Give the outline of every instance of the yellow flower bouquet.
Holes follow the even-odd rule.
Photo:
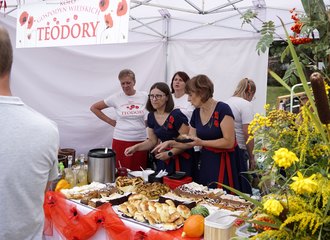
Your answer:
[[[255,207],[249,218],[243,218],[258,232],[250,239],[268,239],[312,239],[323,240],[330,239],[330,175],[329,171],[330,163],[330,119],[328,75],[323,73],[313,73],[310,77],[312,89],[308,86],[307,79],[304,73],[302,65],[287,32],[288,43],[287,53],[291,53],[296,70],[309,101],[302,108],[299,114],[295,114],[281,110],[270,109],[267,105],[265,115],[257,114],[249,127],[249,132],[254,139],[255,145],[254,151],[257,161],[261,178],[260,186],[263,191],[260,202],[227,186],[224,187],[254,203]],[[278,75],[270,71],[271,75],[290,91],[290,88]]]

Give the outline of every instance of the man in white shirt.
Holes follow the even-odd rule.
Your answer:
[[[0,239],[14,240],[19,239],[42,239],[43,235],[44,217],[43,206],[45,191],[49,186],[52,180],[56,179],[58,175],[57,164],[57,153],[59,146],[59,136],[57,126],[51,121],[22,102],[20,98],[12,96],[9,83],[10,75],[13,59],[13,51],[9,35],[6,29],[0,26],[0,190],[1,196],[0,213]]]

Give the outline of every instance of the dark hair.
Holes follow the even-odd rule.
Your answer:
[[[201,101],[204,103],[209,99],[213,97],[214,90],[214,86],[211,80],[205,75],[201,74],[194,77],[187,82],[185,89],[186,93],[190,94],[191,92],[195,93],[199,96],[201,97]]]
[[[135,74],[132,70],[128,69],[125,69],[121,70],[118,76],[118,79],[122,79],[122,78],[127,76],[131,77],[131,78],[134,82],[134,83],[136,82],[135,78]]]
[[[165,111],[166,112],[168,113],[172,111],[174,107],[174,102],[171,94],[170,91],[169,87],[166,83],[162,82],[158,82],[154,84],[153,84],[150,89],[149,92],[150,94],[151,90],[155,89],[155,88],[160,90],[162,92],[168,97],[168,101],[166,102]],[[148,98],[146,106],[146,109],[150,112],[155,112],[156,110],[152,105],[150,99],[151,98]]]
[[[171,83],[171,93],[174,93],[173,82],[175,78],[176,75],[178,75],[186,84],[189,79],[190,81],[190,79],[187,73],[186,73],[182,71],[179,71],[175,73],[172,78]]]
[[[1,77],[8,73],[12,72],[11,71],[13,60],[13,51],[12,46],[8,32],[3,26],[0,26],[0,75]]]

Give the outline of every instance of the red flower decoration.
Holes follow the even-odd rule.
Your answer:
[[[169,122],[172,123],[174,123],[174,117],[171,115],[169,118]]]
[[[113,20],[110,13],[108,14],[107,14],[104,16],[105,22],[107,26],[107,28],[111,28],[113,25]]]
[[[141,231],[137,231],[135,235],[134,236],[134,240],[142,240],[147,239],[147,234],[145,232]]]
[[[70,210],[71,215],[70,218],[70,219],[73,218],[77,218],[78,216],[78,212],[76,207],[72,207]]]
[[[31,28],[33,24],[34,20],[33,16],[30,16],[28,21],[28,25],[27,28],[30,29],[31,29]]]
[[[22,13],[21,14],[19,20],[19,21],[22,27],[26,22],[27,22],[29,14],[25,11]]]
[[[99,5],[100,10],[103,12],[108,8],[109,4],[109,0],[100,0]]]
[[[117,16],[122,16],[126,14],[127,12],[128,7],[127,4],[126,0],[121,0],[123,1],[118,3],[117,12]]]
[[[52,207],[54,207],[57,201],[56,197],[55,197],[51,195],[47,195],[45,199],[45,202]]]
[[[219,121],[218,120],[214,120],[214,125],[215,127],[219,127]]]
[[[219,112],[217,111],[214,112],[214,117],[215,119],[219,119]]]
[[[95,217],[95,221],[98,225],[99,224],[103,225],[105,221],[105,217],[102,215],[98,215],[96,216]]]
[[[173,126],[170,122],[168,125],[169,130],[170,129],[174,128],[173,127]]]

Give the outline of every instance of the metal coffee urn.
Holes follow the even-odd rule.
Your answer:
[[[107,183],[111,183],[115,182],[115,173],[116,169],[115,165],[115,153],[113,150],[106,148],[98,148],[94,149],[91,149],[88,153],[88,182],[90,183],[94,181],[96,182]]]

